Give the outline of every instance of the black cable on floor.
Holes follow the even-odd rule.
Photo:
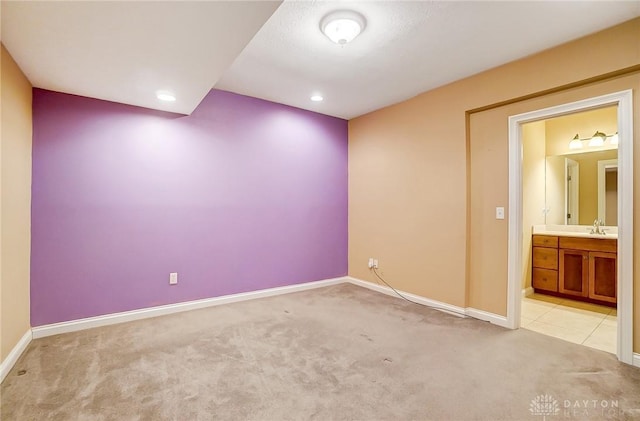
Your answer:
[[[374,268],[371,268],[376,277],[392,290],[401,298],[411,303],[430,308],[438,310],[445,310],[440,307],[430,305],[422,303],[419,303],[408,298],[399,292],[379,275],[376,267],[372,267]]]

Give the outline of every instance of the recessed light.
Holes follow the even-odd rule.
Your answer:
[[[167,91],[157,91],[156,94],[157,98],[163,101],[172,102],[174,102],[176,99],[175,95]]]
[[[320,95],[314,95],[310,97],[311,101],[318,102],[319,102],[323,101],[323,97]]]

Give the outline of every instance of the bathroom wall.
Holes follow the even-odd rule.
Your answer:
[[[30,235],[32,124],[32,88],[30,83],[3,45],[1,45],[1,136],[2,140],[0,148],[0,361],[4,360],[19,341],[30,329],[29,313],[30,309],[29,283],[30,279]]]
[[[181,116],[92,99],[34,89],[31,321],[35,326],[148,307],[338,277],[347,274],[347,121],[228,92],[212,90],[191,116]],[[169,285],[169,272],[178,272],[178,285]]]
[[[543,211],[545,207],[545,121],[538,121],[522,125],[522,150],[523,208],[523,246],[522,250],[523,256],[522,262],[523,282],[523,288],[531,287],[531,266],[532,251],[531,247],[532,225],[545,225],[545,215]]]
[[[553,156],[546,159],[546,167],[545,172],[546,188],[545,192],[547,213],[545,223],[551,225],[564,225],[566,221],[565,200],[565,156]]]

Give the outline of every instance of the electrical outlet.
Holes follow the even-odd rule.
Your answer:
[[[374,259],[373,262],[373,268],[377,269],[378,267],[378,259]]]
[[[172,285],[177,284],[178,282],[178,273],[176,272],[172,273],[170,273],[169,284]]]
[[[368,264],[368,268],[370,268],[370,269],[374,267],[374,260],[373,258],[369,258]]]

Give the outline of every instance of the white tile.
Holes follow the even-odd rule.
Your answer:
[[[571,308],[586,310],[600,314],[608,315],[611,312],[612,308],[596,304],[584,302],[569,300],[565,300],[559,305],[561,306]]]
[[[543,334],[561,339],[578,344],[582,344],[589,335],[589,333],[573,330],[575,329],[565,328],[548,324],[537,321],[532,321],[524,328],[530,330]]]
[[[617,328],[615,327],[604,325],[599,325],[595,330],[583,343],[584,345],[601,350],[612,353],[616,354],[617,332]]]
[[[534,320],[525,317],[521,317],[520,325],[521,327],[525,327]]]
[[[604,320],[603,320],[601,325],[613,327],[617,327],[617,316],[613,315],[607,315]]]
[[[537,321],[556,326],[582,332],[588,335],[603,321],[606,316],[598,313],[595,313],[584,310],[564,307],[558,307],[552,309],[535,320]]]
[[[535,293],[525,298],[527,299],[539,302],[544,302],[554,304],[558,304],[562,302],[564,300],[561,298],[549,295],[539,294]]]
[[[525,299],[522,301],[521,312],[521,316],[529,319],[534,320],[553,309],[557,304],[536,301],[532,300]]]

